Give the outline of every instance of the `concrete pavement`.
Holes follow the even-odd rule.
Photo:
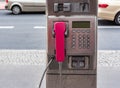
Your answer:
[[[39,83],[43,69],[44,69],[44,66],[40,65],[0,65],[0,88],[38,88]],[[41,88],[45,88],[45,84],[44,82],[43,85],[44,87]]]
[[[44,50],[0,50],[0,88],[38,88],[39,82],[44,69],[45,69],[46,61],[46,51]],[[120,64],[120,51],[98,51],[98,88],[119,88],[120,84],[119,85],[120,77],[120,68],[119,70]],[[45,88],[45,78],[43,82],[42,88]]]
[[[8,65],[45,65],[46,61],[46,51],[44,50],[0,50],[0,64],[5,65],[3,64]],[[117,51],[113,50],[99,50],[98,53],[98,66],[107,66],[116,67],[120,66],[120,50],[115,50]]]
[[[0,50],[0,88],[38,88],[38,86],[40,81],[41,75],[44,69],[45,69],[46,63],[46,54],[45,50],[39,50],[41,51],[37,50]],[[42,87],[43,88],[45,88],[45,82],[44,80]]]

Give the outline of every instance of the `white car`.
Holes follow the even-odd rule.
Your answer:
[[[46,0],[6,0],[6,7],[5,5],[6,10],[11,10],[13,14],[20,14],[22,12],[36,12],[45,11],[46,9]]]
[[[98,17],[108,20],[115,21],[116,24],[120,24],[120,0],[99,0],[99,4],[98,13]]]

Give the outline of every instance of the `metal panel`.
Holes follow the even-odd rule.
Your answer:
[[[76,15],[96,15],[97,17],[97,7],[98,9],[97,4],[97,0],[47,0],[47,7],[48,11],[47,9],[48,13],[47,11],[48,15],[54,15],[58,16],[63,15],[67,16]],[[66,3],[70,3],[71,5],[71,10],[69,11],[63,11],[65,10],[61,11],[57,11],[59,12],[54,11],[54,5],[55,3],[62,4]],[[82,10],[83,9],[85,10]]]
[[[88,62],[89,66],[82,69],[80,70],[85,74],[92,74],[96,68],[96,53],[97,55],[96,49],[97,45],[96,40],[97,36],[96,31],[97,31],[96,26],[96,17],[94,16],[79,16],[63,17],[64,16],[59,17],[49,16],[48,19],[48,31],[47,29],[48,35],[48,53],[47,51],[48,56],[55,56],[55,40],[53,32],[53,26],[54,22],[66,22],[68,30],[68,35],[66,37],[65,41],[65,45],[66,49],[65,47],[66,55],[65,62],[63,64],[63,70],[70,70],[69,63],[68,63],[71,57],[77,56],[78,57],[84,57],[82,56],[88,57]],[[72,22],[74,21],[89,21],[90,23],[90,28],[72,28]],[[58,70],[58,64],[57,62],[53,62],[50,67],[48,71],[50,73],[51,72],[56,72],[55,70]],[[82,39],[82,41],[83,47],[79,47],[79,44],[81,40],[79,42],[79,38],[82,34],[83,37],[86,37]],[[76,36],[75,43],[75,47],[72,47],[73,40],[73,36]],[[87,69],[91,70],[89,72],[91,73],[89,73],[83,69]],[[86,42],[88,42],[88,38],[89,40],[89,44]],[[54,70],[55,71],[49,71],[50,70]],[[72,75],[74,73],[73,71]],[[89,38],[88,37],[89,35]],[[79,71],[78,72],[79,74]]]
[[[59,75],[47,75],[46,79],[47,77],[47,83],[46,87],[49,88],[96,88],[96,75],[63,75],[62,78],[62,85],[60,85],[59,78],[60,80]]]

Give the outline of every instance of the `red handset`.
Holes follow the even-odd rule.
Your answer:
[[[66,23],[64,22],[55,22],[54,25],[55,38],[55,42],[56,56],[56,61],[59,62],[63,62],[65,58],[65,35],[66,27]]]

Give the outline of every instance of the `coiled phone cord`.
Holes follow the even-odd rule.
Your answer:
[[[54,56],[51,56],[53,57],[49,57],[51,58],[46,67],[42,75],[42,77],[40,81],[39,87],[37,88],[41,88],[42,82],[46,72],[48,68],[53,61],[54,60]]]

